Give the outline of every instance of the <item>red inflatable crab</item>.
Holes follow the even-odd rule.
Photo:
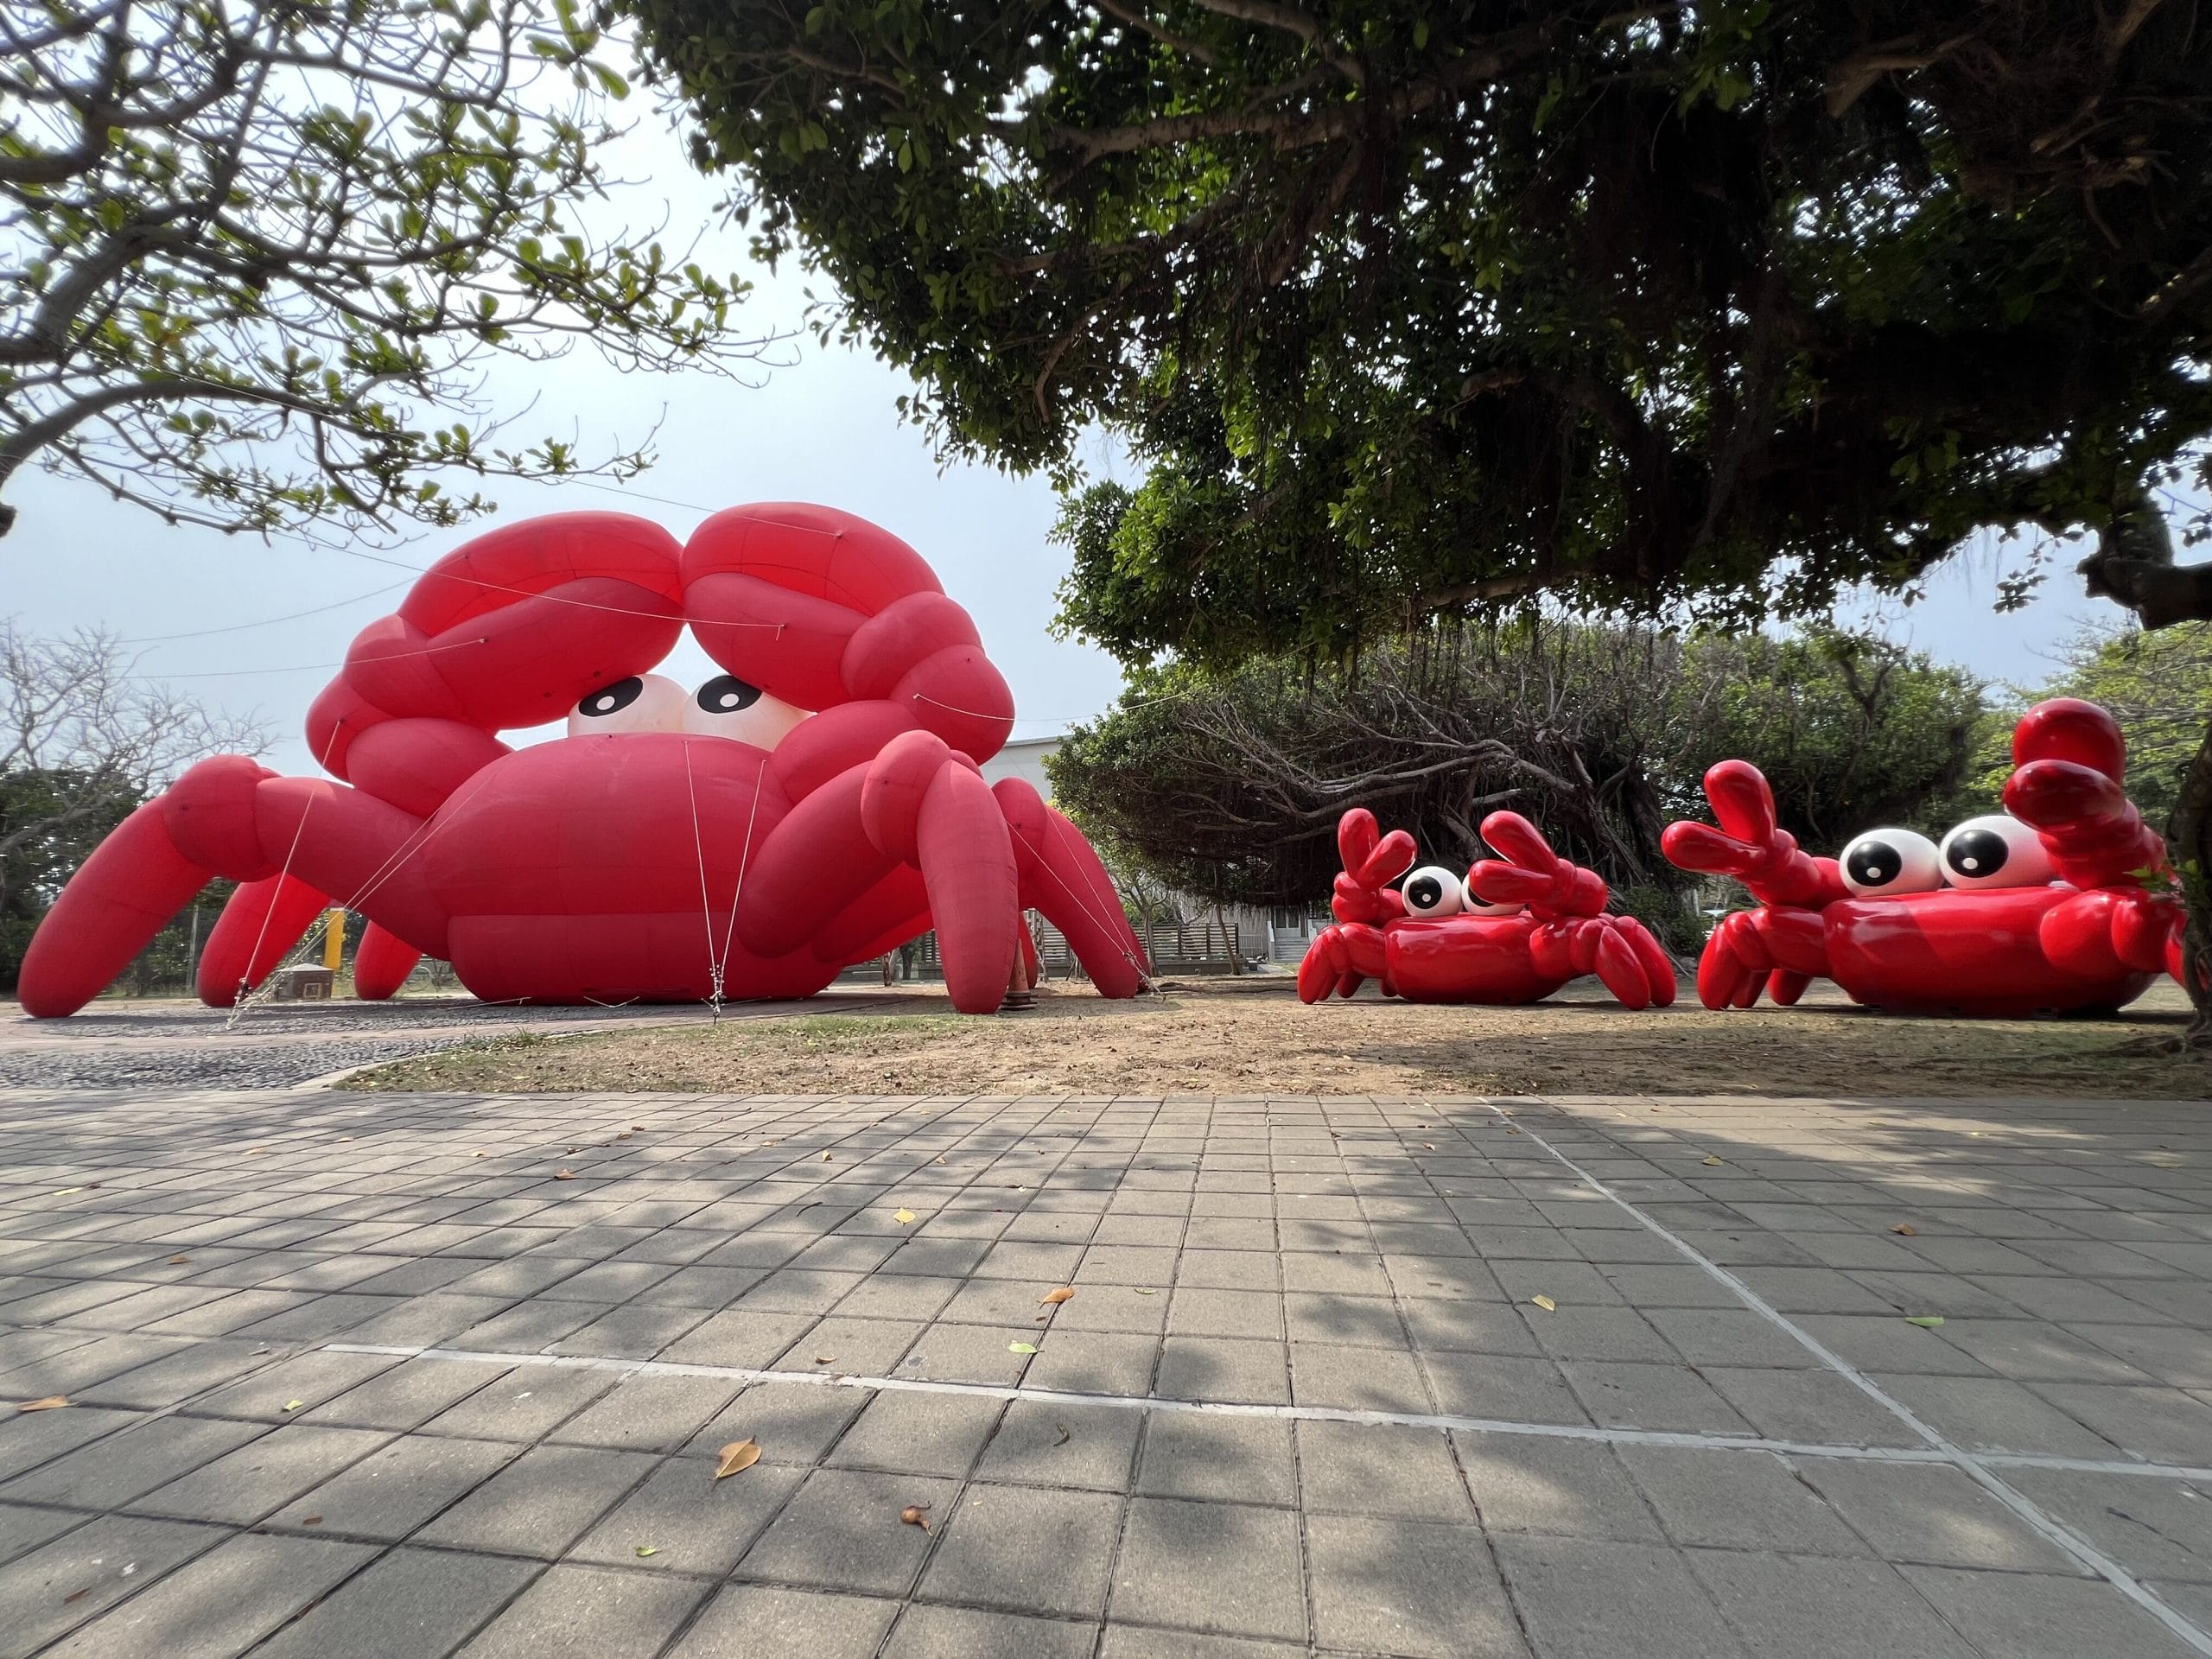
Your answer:
[[[771,503],[720,512],[681,544],[650,521],[606,512],[528,520],[477,538],[425,571],[396,613],[365,629],[307,720],[311,750],[340,782],[279,776],[240,756],[201,762],[120,826],[68,883],[26,954],[19,995],[29,1014],[64,1016],[99,993],[212,874],[244,882],[208,942],[199,981],[203,1000],[225,1006],[267,973],[325,906],[339,902],[369,917],[355,975],[362,995],[390,995],[423,953],[450,961],[463,984],[482,999],[561,1002],[801,996],[934,925],[952,1002],[967,1013],[999,1006],[1033,906],[1059,927],[1104,995],[1132,995],[1145,965],[1106,871],[1075,828],[1019,779],[987,785],[977,768],[1008,736],[1013,702],[967,616],[911,547],[861,518],[820,506]],[[692,691],[653,673],[687,626],[724,673]],[[566,738],[512,750],[497,735],[567,716]]]
[[[1416,843],[1402,830],[1378,838],[1377,821],[1366,809],[1352,809],[1339,820],[1338,842],[1344,870],[1336,880],[1332,909],[1338,922],[1318,934],[1300,967],[1299,995],[1307,1003],[1353,994],[1366,977],[1376,978],[1384,992],[1418,1001],[1514,1004],[1540,1001],[1577,976],[1593,973],[1630,1009],[1672,1003],[1678,986],[1673,964],[1656,939],[1635,918],[1605,913],[1608,889],[1598,874],[1558,857],[1535,826],[1515,812],[1493,812],[1480,826],[1482,836],[1503,858],[1479,861],[1462,878],[1433,865],[1412,871],[1396,890],[1388,885],[1414,864]]]
[[[1777,825],[1771,791],[1758,770],[1742,760],[1722,761],[1706,774],[1706,791],[1721,828],[1678,822],[1664,832],[1663,849],[1677,866],[1739,879],[1761,905],[1726,917],[1709,939],[1697,974],[1700,999],[1708,1008],[1752,1007],[1764,988],[1777,1004],[1794,1004],[1813,977],[1830,977],[1855,1001],[1895,1011],[1994,1017],[2119,1008],[2144,994],[2163,969],[2181,977],[2182,909],[2171,896],[2164,845],[2124,794],[2124,741],[2110,715],[2089,702],[2059,698],[2036,705],[2018,723],[2003,814],[1967,821],[1936,843],[1908,830],[1882,829],[1856,837],[1837,859],[1809,857]]]

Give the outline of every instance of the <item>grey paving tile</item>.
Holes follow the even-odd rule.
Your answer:
[[[994,1430],[1004,1407],[1000,1402],[986,1398],[892,1390],[876,1395],[839,1441],[827,1460],[835,1466],[860,1466],[918,1474],[954,1477],[964,1476]]]
[[[130,1502],[134,1512],[249,1526],[385,1445],[391,1437],[381,1432],[286,1423]]]
[[[1038,1618],[957,1607],[910,1605],[891,1639],[891,1649],[908,1659],[1089,1659],[1096,1639],[1094,1625],[1050,1621]]]
[[[1630,1652],[1643,1659],[1752,1659],[1752,1653],[1732,1632],[1680,1553],[1662,1547],[1595,1539],[1510,1535],[1497,1539],[1497,1556],[1529,1637],[1542,1659],[1609,1659]]]
[[[1528,1652],[1482,1531],[1471,1524],[1446,1525],[1402,1518],[1310,1516],[1306,1522],[1311,1562],[1314,1623],[1318,1639],[1324,1647],[1382,1650],[1407,1656],[1515,1655]]]
[[[2041,1659],[2049,1655],[2126,1654],[2129,1659],[2175,1659],[2196,1650],[2106,1584],[2094,1580],[1999,1573],[1909,1565],[1898,1569],[1978,1651],[1992,1659]]]
[[[1297,1519],[1287,1510],[1159,1497],[1138,1497],[1130,1505],[1123,1547],[1109,1600],[1110,1618],[1209,1633],[1306,1640],[1306,1619]]]
[[[643,1480],[656,1461],[649,1455],[592,1448],[547,1446],[528,1450],[416,1534],[416,1542],[556,1559],[591,1525]]]
[[[558,1443],[585,1445],[640,1452],[673,1452],[684,1445],[736,1395],[740,1383],[714,1376],[647,1375],[626,1378],[552,1431],[548,1438]]]
[[[846,1470],[817,1470],[743,1558],[736,1572],[740,1578],[886,1596],[902,1596],[910,1590],[938,1528],[950,1514],[960,1486],[956,1481]],[[931,1519],[931,1533],[901,1521],[902,1512],[909,1507],[923,1510]]]
[[[543,1568],[537,1563],[510,1558],[401,1548],[380,1558],[255,1650],[256,1659],[394,1659],[397,1656],[443,1655],[494,1618]]]
[[[1621,1446],[1616,1453],[1635,1478],[1671,1540],[1680,1544],[1860,1557],[1872,1554],[1867,1546],[1787,1460],[1768,1452]]]
[[[1806,1457],[1792,1460],[1801,1475],[1885,1560],[2061,1574],[2081,1571],[2076,1565],[1961,1471],[1943,1465],[1897,1465]],[[2005,1471],[2005,1479],[2044,1501],[2030,1484],[2031,1471]],[[2212,1518],[2207,1518],[2205,1544],[2212,1552]],[[2128,1482],[2133,1497],[2152,1497]]]
[[[561,1565],[549,1569],[461,1651],[470,1659],[542,1659],[549,1653],[590,1654],[595,1659],[652,1659],[708,1592],[708,1585],[683,1579],[589,1567]]]
[[[268,1431],[262,1424],[161,1414],[154,1416],[62,1456],[0,1486],[0,1500],[59,1503],[90,1510],[114,1509],[234,1450]]]
[[[77,1529],[0,1567],[0,1656],[20,1659],[101,1613],[169,1571],[221,1542],[225,1535],[214,1529],[140,1517],[104,1516],[79,1526],[85,1516],[53,1516],[56,1527],[77,1526]]]
[[[334,1541],[244,1534],[232,1537],[86,1625],[48,1651],[58,1659],[226,1659],[243,1651],[375,1558],[374,1547]]]
[[[1450,1523],[1471,1523],[1475,1517],[1465,1483],[1452,1458],[1448,1439],[1440,1430],[1307,1421],[1296,1425],[1300,1503],[1306,1510],[1395,1517]]]
[[[616,1387],[620,1373],[603,1370],[518,1366],[505,1371],[487,1364],[480,1369],[483,1384],[422,1426],[429,1433],[533,1443]],[[458,1374],[478,1370],[469,1362],[451,1362],[444,1367]]]
[[[1103,1611],[1122,1507],[1118,1496],[1098,1492],[1059,1491],[977,1483],[968,1487],[943,1523],[943,1535],[923,1577],[918,1594],[928,1599],[1050,1616],[1095,1618]]]
[[[1135,1490],[1147,1495],[1287,1505],[1297,1501],[1298,1477],[1291,1424],[1279,1419],[1167,1412],[1153,1414],[1145,1435]]]
[[[1139,1412],[1108,1407],[1024,1400],[1009,1403],[975,1471],[979,1478],[998,1482],[1118,1491],[1128,1488],[1143,1416]]]
[[[1623,1541],[1661,1541],[1664,1535],[1611,1446],[1597,1442],[1501,1433],[1481,1434],[1453,1431],[1450,1436],[1482,1524],[1491,1532],[1534,1532]]]
[[[695,1436],[685,1449],[697,1454],[713,1454],[732,1441],[750,1438],[760,1443],[764,1462],[810,1465],[818,1462],[874,1396],[858,1389],[790,1383],[772,1382],[750,1384]]]
[[[802,1652],[810,1659],[874,1659],[899,1607],[896,1601],[754,1585],[732,1584],[719,1592],[671,1651],[670,1659],[783,1659]]]
[[[609,1512],[568,1552],[568,1560],[653,1571],[721,1576],[728,1573],[804,1478],[804,1471],[764,1463],[721,1480],[715,1479],[715,1463],[703,1458],[679,1458],[663,1464],[638,1489]]]
[[[73,1407],[26,1414],[12,1409],[0,1409],[0,1480],[36,1468],[79,1446],[141,1421],[141,1413]]]
[[[268,1518],[271,1526],[282,1529],[318,1525],[329,1534],[391,1541],[408,1536],[512,1461],[519,1449],[506,1442],[417,1435],[393,1440],[296,1498]]]

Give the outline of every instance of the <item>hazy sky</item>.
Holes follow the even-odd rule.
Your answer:
[[[1045,735],[1104,709],[1118,690],[1118,669],[1103,652],[1046,636],[1068,553],[1046,541],[1057,506],[1047,483],[969,465],[940,468],[922,431],[900,423],[893,403],[911,383],[866,353],[798,338],[780,349],[793,365],[764,372],[755,387],[702,376],[620,374],[583,347],[550,372],[501,367],[493,391],[504,404],[540,400],[509,435],[577,435],[588,453],[639,440],[658,420],[658,463],[625,499],[604,487],[496,483],[497,518],[376,551],[421,567],[488,524],[550,512],[627,507],[684,536],[709,511],[753,500],[809,499],[874,518],[917,547],[976,619],[987,647],[1014,690],[1021,736]],[[357,631],[397,603],[403,573],[334,550],[170,527],[81,483],[22,474],[14,494],[22,516],[0,546],[0,608],[39,632],[102,626],[137,642],[141,670],[234,712],[261,711],[276,734],[270,762],[291,771],[309,766],[300,721]],[[2084,601],[2066,563],[2026,613],[1994,616],[1987,559],[1953,561],[1918,607],[1883,611],[1899,637],[1993,679],[2036,680],[2046,672],[2049,651],[2087,619],[2113,620],[2116,610]],[[651,111],[639,111],[639,126],[619,148],[621,172],[635,187],[618,194],[613,212],[633,224],[655,220],[667,200],[670,243],[701,231],[698,257],[711,268],[746,268],[759,285],[742,317],[751,330],[798,330],[806,305],[803,273],[749,268],[741,232],[714,225],[718,186],[698,179]],[[689,640],[670,671],[689,681],[713,671]],[[318,614],[206,637],[161,639],[322,608]],[[1097,470],[1115,458],[1101,445],[1089,458]]]

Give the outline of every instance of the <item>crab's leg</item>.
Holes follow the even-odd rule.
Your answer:
[[[1813,976],[1788,969],[1777,969],[1770,973],[1767,982],[1767,993],[1771,1001],[1777,1007],[1792,1007],[1798,1001],[1811,982]]]
[[[22,1007],[33,1017],[56,1018],[73,1014],[104,989],[170,918],[205,887],[212,873],[180,853],[167,832],[159,800],[140,806],[104,841],[68,883],[39,927],[22,964],[19,993]]]
[[[1012,837],[1020,881],[1021,906],[1038,910],[1064,935],[1102,996],[1118,998],[1131,996],[1142,986],[1147,966],[1141,946],[1122,911],[1117,890],[1093,849],[1071,823],[1045,803],[1033,787],[1020,779],[1005,779],[992,790]]]
[[[813,952],[818,960],[848,965],[877,957],[930,928],[927,891],[920,871],[899,865],[830,918],[813,938]]]
[[[977,1014],[995,1012],[1004,1000],[1014,963],[1020,906],[1018,868],[1004,813],[979,772],[931,733],[912,732],[893,741],[868,769],[860,815],[868,836],[877,848],[921,869],[938,939],[948,995],[960,1012]]]
[[[230,1007],[245,994],[259,986],[332,902],[321,890],[290,874],[280,874],[240,885],[231,897],[207,939],[196,974],[196,991],[201,1001],[210,1007]]]
[[[1298,994],[1302,1002],[1313,1003],[1325,1000],[1332,992],[1344,998],[1351,997],[1366,977],[1384,978],[1388,964],[1386,937],[1381,927],[1353,921],[1325,926],[1314,938],[1300,964],[1298,976]]]
[[[362,1000],[382,1001],[394,995],[424,954],[372,921],[367,925],[356,949],[354,966],[354,994]]]

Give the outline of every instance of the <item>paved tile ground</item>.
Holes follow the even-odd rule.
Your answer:
[[[314,1002],[257,1001],[241,1014],[181,998],[101,998],[67,1020],[33,1020],[20,1015],[12,1001],[0,1001],[0,1082],[13,1087],[53,1090],[275,1088],[297,1085],[351,1068],[409,1058],[517,1031],[550,1035],[627,1024],[664,1025],[688,1016],[706,1019],[706,1011],[641,1005],[610,1007],[524,1008],[454,995],[365,1003],[348,999]],[[842,984],[806,1001],[737,1004],[723,1010],[723,1019],[775,1018],[790,1014],[887,1010],[904,1007],[907,991],[865,984]]]
[[[0,1093],[0,1401],[67,1395],[67,1408],[0,1414],[0,1656],[682,1656],[1266,1659],[1287,1656],[2180,1655],[2212,1644],[2212,1143],[2202,1105],[2081,1103],[546,1098],[83,1094]],[[762,1460],[718,1484],[716,1449],[750,1436]]]

